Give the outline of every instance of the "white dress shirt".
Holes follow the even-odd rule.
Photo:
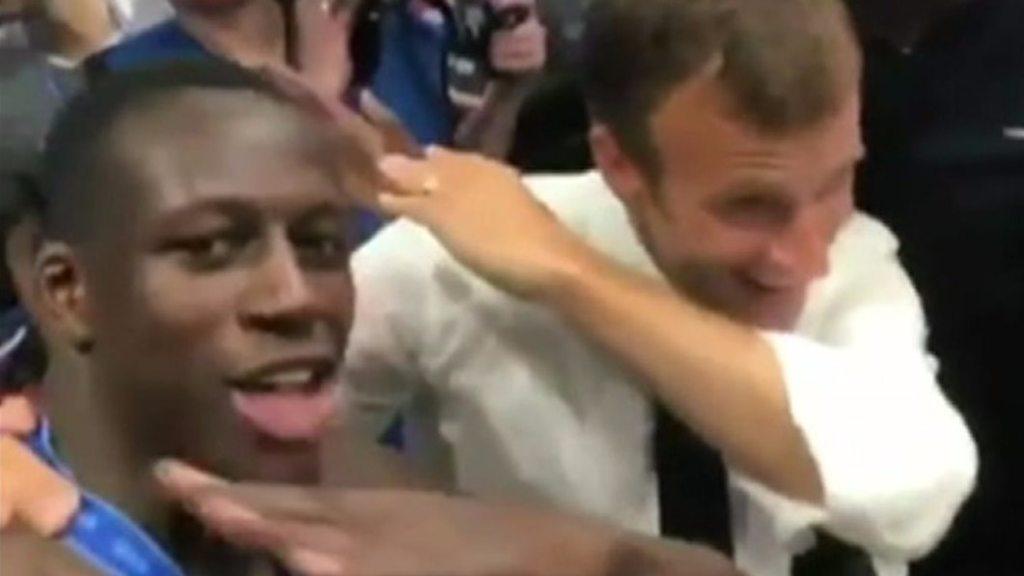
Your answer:
[[[651,452],[653,416],[645,383],[550,311],[497,290],[456,262],[423,228],[403,220],[388,227],[354,255],[353,268],[357,292],[356,317],[346,364],[353,415],[379,430],[402,408],[408,408],[413,452],[449,473],[459,488],[485,497],[545,504],[602,518],[619,526],[648,533],[659,532],[658,497]],[[822,528],[868,549],[881,576],[905,574],[907,561],[927,553],[939,540],[973,486],[977,464],[976,449],[962,419],[936,386],[934,362],[924,349],[925,324],[918,298],[896,256],[896,240],[880,223],[858,213],[840,233],[830,251],[830,274],[814,285],[797,329],[791,334],[765,333],[783,368],[791,410],[818,464],[827,497],[823,508],[796,502],[731,469],[729,483],[736,562],[753,576],[789,575],[791,557],[814,544],[813,528]],[[569,227],[596,248],[630,268],[661,278],[629,224],[625,211],[597,173],[528,178],[531,189]]]

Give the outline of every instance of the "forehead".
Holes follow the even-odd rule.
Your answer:
[[[229,197],[234,200],[257,202],[283,196],[300,203],[305,196],[298,192],[328,194],[342,201],[343,196],[329,141],[315,125],[285,107],[233,98],[234,102],[199,102],[172,105],[169,109],[140,118],[130,119],[119,126],[118,154],[136,177],[136,183],[142,188],[136,196],[145,205],[155,208],[172,208],[213,197]]]
[[[738,118],[730,108],[732,101],[727,89],[714,79],[698,79],[678,87],[651,118],[651,132],[666,173],[711,190],[726,185],[728,181],[748,177],[762,177],[783,186],[804,182],[811,184],[820,176],[849,166],[862,156],[863,149],[859,124],[860,102],[856,87],[849,90],[836,111],[816,124],[782,133],[767,133]]]

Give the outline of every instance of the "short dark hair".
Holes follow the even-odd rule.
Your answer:
[[[813,125],[838,109],[846,90],[856,86],[842,76],[850,72],[840,65],[846,51],[857,51],[842,2],[838,0],[592,0],[587,12],[581,58],[582,80],[592,119],[608,126],[626,152],[653,178],[660,176],[661,162],[650,136],[649,118],[676,87],[715,63],[721,61],[717,74],[733,100],[736,117],[767,133],[780,133]]]
[[[177,98],[199,91],[245,93],[298,112],[300,116],[313,115],[299,98],[262,74],[226,62],[212,61],[182,61],[112,74],[104,77],[74,98],[57,117],[47,139],[42,165],[43,231],[49,237],[72,242],[79,242],[92,236],[92,232],[101,226],[101,216],[121,203],[108,202],[132,186],[141,184],[141,170],[130,165],[123,143],[124,135],[118,129],[125,119],[143,117],[158,112]],[[323,123],[317,118],[310,118],[310,131],[317,131]],[[160,133],[144,136],[159,139]]]

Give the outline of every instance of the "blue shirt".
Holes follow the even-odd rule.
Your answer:
[[[390,8],[382,15],[380,62],[372,83],[372,92],[396,114],[421,144],[452,144],[458,115],[448,99],[444,70],[448,41],[447,23],[431,22],[411,2]]]
[[[80,507],[61,537],[63,544],[75,552],[81,559],[106,576],[186,576],[184,572],[162,547],[139,526],[116,508],[95,495],[83,490],[81,494]],[[74,476],[57,453],[49,423],[44,419],[37,430],[27,441],[28,447],[45,463],[69,480],[74,481]]]
[[[112,71],[120,71],[185,59],[207,59],[215,57],[193,37],[183,29],[177,20],[169,20],[125,40],[101,53],[98,57],[106,69]]]

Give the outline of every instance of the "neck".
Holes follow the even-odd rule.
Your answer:
[[[151,479],[151,466],[162,456],[184,456],[153,445],[140,432],[147,423],[124,418],[126,412],[108,409],[113,403],[101,393],[102,387],[92,386],[86,363],[76,355],[50,349],[50,366],[44,385],[43,410],[49,417],[61,456],[74,473],[79,484],[116,507],[158,539],[169,545],[169,551],[189,573],[241,574],[266,573],[263,558],[223,546],[187,515],[166,503]],[[238,472],[241,479],[292,484],[314,484],[320,481],[320,454],[317,446],[269,446],[255,441],[247,452],[256,456],[246,459],[246,469]]]
[[[246,67],[279,66],[285,63],[286,42],[284,32],[284,19],[279,6],[274,0],[250,0],[238,6],[220,9],[205,9],[183,6],[178,7],[178,18],[183,27],[211,52]]]
[[[161,502],[150,479],[149,468],[152,462],[139,447],[132,444],[132,435],[124,433],[119,421],[103,407],[103,401],[90,385],[86,367],[69,354],[67,358],[52,357],[44,386],[44,410],[50,419],[61,454],[81,485],[104,498],[141,524],[161,535],[166,535],[167,509]]]
[[[306,485],[318,484],[321,479],[321,448],[315,444],[280,443],[249,437],[211,451],[203,449],[217,445],[208,439],[228,437],[232,432],[216,426],[199,431],[194,437],[180,438],[180,434],[189,434],[193,430],[166,431],[155,434],[151,415],[122,408],[127,399],[110,397],[103,393],[106,387],[94,385],[86,363],[75,353],[50,350],[51,359],[45,385],[44,410],[50,418],[62,454],[82,485],[109,501],[137,521],[158,534],[166,535],[169,510],[152,482],[151,467],[158,459],[169,456],[183,458],[235,479]]]

